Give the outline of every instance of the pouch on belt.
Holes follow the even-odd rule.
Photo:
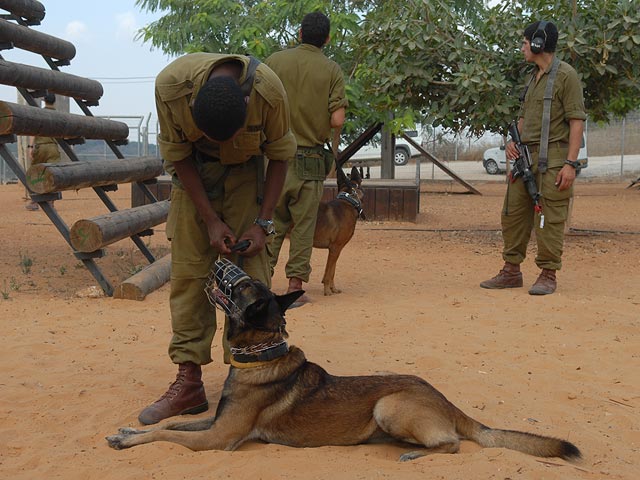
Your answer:
[[[299,148],[296,154],[296,173],[301,180],[307,180],[324,181],[328,172],[327,167],[331,165],[327,160],[325,152],[320,146],[316,148]]]

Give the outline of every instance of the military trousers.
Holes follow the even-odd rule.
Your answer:
[[[567,147],[555,147],[549,149],[548,170],[544,173],[539,173],[537,166],[537,153],[532,153],[532,168],[541,197],[542,213],[535,212],[533,200],[528,193],[521,178],[509,184],[505,195],[501,217],[502,233],[504,245],[503,258],[507,263],[520,264],[525,260],[527,247],[533,231],[535,233],[537,252],[535,262],[538,267],[553,270],[561,270],[565,224],[567,219],[570,200],[573,194],[573,186],[561,192],[555,184],[556,176],[563,166],[567,153]]]
[[[285,268],[286,278],[299,278],[304,282],[308,282],[311,271],[310,261],[313,247],[313,240],[316,223],[318,206],[323,193],[325,170],[325,161],[323,157],[318,159],[318,172],[323,172],[314,179],[306,179],[302,178],[300,166],[290,161],[283,190],[274,213],[274,225],[277,232],[268,248],[270,257],[271,274],[273,274],[286,234],[290,233],[289,255]]]
[[[61,159],[61,155],[57,143],[55,142],[38,143],[36,140],[33,151],[32,165],[40,164],[45,163],[58,163]]]
[[[220,256],[219,252],[211,247],[206,226],[186,191],[174,184],[171,195],[170,208],[167,220],[167,235],[171,242],[171,264],[170,305],[173,335],[169,347],[169,355],[174,363],[184,363],[188,361],[201,365],[212,362],[211,347],[217,325],[215,308],[209,302],[204,289],[206,282],[214,263]],[[216,177],[220,179],[215,194],[209,196],[213,208],[238,238],[251,227],[260,210],[257,200],[258,172],[254,161],[237,166],[225,167],[217,163],[208,166],[206,172],[209,177],[204,183],[212,188],[216,183],[210,179]],[[267,254],[264,250],[256,256],[244,259],[243,268],[248,274],[270,286],[270,274]],[[223,337],[224,361],[228,361],[228,347]],[[237,255],[232,255],[229,260],[237,262]]]

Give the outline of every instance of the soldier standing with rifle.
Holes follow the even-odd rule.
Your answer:
[[[525,182],[527,175],[514,175],[507,188],[501,218],[504,245],[503,252],[504,266],[496,276],[481,283],[481,287],[491,289],[515,288],[524,286],[520,265],[525,259],[527,246],[533,229],[535,229],[538,250],[535,262],[542,271],[528,293],[532,295],[550,295],[557,289],[556,271],[560,269],[563,250],[564,230],[576,175],[577,158],[581,143],[586,116],[581,83],[576,72],[572,67],[555,56],[558,33],[557,27],[551,22],[541,21],[526,26],[521,50],[526,61],[536,66],[521,96],[521,106],[517,127],[512,126],[511,133],[520,135],[522,144],[517,137],[505,147],[507,159],[521,161],[530,154],[530,170],[537,186],[537,195],[532,195],[531,182]]]

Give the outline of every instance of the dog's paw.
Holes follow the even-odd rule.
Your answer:
[[[129,447],[123,442],[128,438],[128,435],[119,434],[105,437],[108,443],[109,447],[118,450],[124,449]]]
[[[418,450],[414,451],[406,452],[399,457],[399,461],[402,462],[411,461],[421,457],[425,456],[425,453],[421,451]]]

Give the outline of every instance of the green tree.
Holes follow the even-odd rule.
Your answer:
[[[154,12],[165,12],[164,16],[141,30],[140,38],[165,52],[175,54],[198,51],[250,53],[262,59],[274,51],[296,43],[299,25],[305,13],[317,10],[325,12],[332,20],[332,42],[325,51],[340,64],[348,79],[347,91],[350,101],[351,131],[375,121],[388,121],[388,112],[395,112],[395,130],[416,120],[456,132],[467,131],[478,135],[487,131],[501,132],[517,112],[519,94],[530,66],[524,63],[520,49],[523,29],[527,24],[542,18],[554,21],[560,30],[558,56],[575,66],[585,86],[585,101],[591,120],[606,120],[611,115],[620,116],[640,107],[640,10],[637,0],[543,0],[503,1],[490,8],[481,1],[439,0],[297,0],[136,0],[139,7]]]
[[[608,1],[529,0],[522,2],[502,2],[470,20],[449,9],[446,1],[390,0],[379,8],[371,11],[356,38],[355,50],[363,53],[355,74],[365,97],[370,99],[374,112],[413,110],[423,110],[434,124],[459,132],[464,129],[479,134],[485,131],[503,132],[505,126],[518,111],[518,99],[527,72],[532,66],[524,64],[520,50],[523,29],[526,25],[540,19],[552,19],[559,29],[558,56],[574,65],[584,83],[585,103],[591,120],[606,120],[612,115],[620,116],[640,107],[640,33],[638,29],[640,14],[638,0]]]

